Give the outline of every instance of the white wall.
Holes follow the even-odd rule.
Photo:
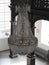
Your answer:
[[[8,37],[10,37],[4,34],[5,33],[0,33],[0,51],[7,50],[9,49],[8,42]]]
[[[8,43],[8,39],[10,35],[10,30],[11,32],[10,28],[11,30],[11,23],[9,22],[5,22],[5,26],[4,24],[5,28],[1,27],[3,28],[0,28],[0,51],[7,50],[9,49]],[[0,22],[0,26],[2,23],[3,22]]]
[[[0,39],[0,51],[7,50],[9,49],[8,43],[8,39],[7,38],[4,38]]]

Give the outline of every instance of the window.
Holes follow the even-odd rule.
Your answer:
[[[8,33],[6,32],[10,33],[10,21],[11,17],[9,16],[11,16],[10,12],[10,8],[8,7],[10,4],[10,0],[0,0],[0,33]]]
[[[42,28],[41,35],[41,40],[42,44],[49,46],[49,21],[46,20],[42,20],[42,25],[41,30]]]

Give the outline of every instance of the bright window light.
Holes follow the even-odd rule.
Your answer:
[[[42,24],[41,28],[42,26],[41,33],[41,43],[45,45],[49,46],[49,21],[45,20],[42,20]]]
[[[11,20],[10,8],[8,7],[10,4],[10,0],[0,0],[0,37],[4,36],[5,38],[5,36],[8,37],[6,36],[10,37],[6,34],[10,34],[11,25],[10,20],[11,22],[10,18]]]
[[[10,23],[11,19],[10,21],[11,18],[10,9],[8,6],[10,5],[10,0],[0,0],[0,33],[7,33],[8,32],[9,34],[11,25]]]

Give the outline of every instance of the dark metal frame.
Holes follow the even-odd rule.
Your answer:
[[[35,27],[35,23],[37,20],[48,20],[49,21],[49,0],[32,0],[32,2],[31,2],[31,28],[32,28],[33,34],[36,32],[34,31],[35,30],[34,27]],[[46,55],[46,53],[45,54],[46,56],[48,56],[46,59],[48,59],[49,58],[49,55]],[[45,50],[41,51],[41,54],[42,54],[42,52],[44,53],[43,51],[45,51]],[[39,51],[43,49],[39,49]],[[37,52],[38,50],[36,52],[39,53],[39,52]],[[47,53],[48,53],[48,50]],[[38,48],[37,49],[38,49]],[[37,54],[38,55],[38,54]],[[39,56],[40,56],[40,55]],[[44,59],[45,59],[45,58]]]
[[[35,25],[34,25],[37,20],[42,20],[40,19],[49,20],[49,0],[31,0],[31,26],[33,29]],[[34,31],[34,29],[32,30]],[[34,32],[32,33],[34,34]]]

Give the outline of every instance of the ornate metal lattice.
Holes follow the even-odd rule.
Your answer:
[[[49,0],[33,0],[33,7],[36,8],[49,8]]]

